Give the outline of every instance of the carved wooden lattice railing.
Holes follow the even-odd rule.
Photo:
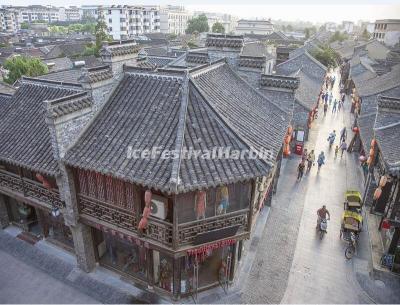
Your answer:
[[[247,226],[247,221],[248,209],[245,209],[222,215],[211,217],[201,220],[195,221],[188,223],[181,224],[178,226],[179,246],[191,244],[199,233],[204,233],[225,228],[240,226],[238,230],[243,229]]]
[[[60,198],[59,192],[54,189],[50,190],[45,188],[39,183],[26,178],[21,177],[12,173],[6,171],[0,170],[0,187],[3,187],[19,194],[19,195],[39,201],[42,205],[49,208],[56,207],[62,209],[65,205],[64,203]]]
[[[137,228],[138,224],[134,210],[127,210],[111,204],[80,194],[79,197],[79,203],[80,213],[97,219],[123,229],[136,233],[138,233]],[[168,246],[172,246],[172,238],[173,228],[172,224],[152,217],[149,217],[148,226],[146,231],[144,237],[154,240]]]

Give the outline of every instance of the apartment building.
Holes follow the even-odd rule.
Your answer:
[[[98,18],[98,14],[100,7],[101,6],[95,5],[82,5],[79,10],[80,18],[83,19],[90,19],[97,20]]]
[[[81,18],[80,14],[80,10],[79,8],[75,6],[72,6],[67,8],[61,7],[59,9],[59,20],[62,21],[79,21]]]
[[[107,25],[109,33],[114,40],[128,39],[127,38],[148,33],[160,32],[160,12],[159,7],[155,6],[111,6],[109,7],[99,7],[98,18],[103,18]]]
[[[236,28],[236,34],[244,35],[245,34],[270,35],[268,34],[271,34],[274,30],[274,29],[273,25],[270,20],[260,19],[248,20],[244,19],[240,19]]]
[[[229,14],[213,13],[200,11],[196,11],[194,14],[195,18],[196,17],[200,15],[204,15],[207,17],[210,30],[211,32],[212,27],[216,22],[220,23],[224,26],[225,32],[226,33],[234,33],[236,29],[238,20],[238,18]]]
[[[50,6],[32,5],[31,6],[19,7],[14,7],[12,8],[18,11],[18,15],[19,23],[25,22],[29,23],[39,21],[44,21],[50,23],[60,21],[60,15],[59,8]]]
[[[382,20],[376,20],[375,25],[374,33],[373,34],[373,38],[374,38],[388,46],[393,46],[398,43],[399,43],[400,35],[400,19],[384,19]]]
[[[354,23],[351,21],[343,21],[342,23],[342,27],[344,32],[349,34],[353,33],[354,29]]]
[[[20,28],[20,25],[18,19],[18,14],[19,13],[14,10],[10,9],[0,9],[0,31],[2,32],[13,33],[17,32]]]
[[[175,6],[169,5],[160,9],[160,29],[161,33],[180,35],[184,34],[187,27],[187,23],[191,16],[189,12],[185,10],[184,6]]]

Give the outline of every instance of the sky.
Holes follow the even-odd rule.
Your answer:
[[[243,18],[270,18],[275,20],[279,19],[287,21],[295,21],[299,20],[317,23],[325,22],[329,21],[338,22],[345,20],[356,21],[360,20],[373,21],[377,19],[393,18],[400,19],[400,0],[332,0],[328,1],[324,0],[218,0],[111,0],[69,0],[67,3],[63,0],[33,0],[29,4],[53,5],[55,6],[100,4],[107,5],[129,4],[164,5],[168,4],[183,5],[191,11],[198,10],[212,12],[218,12],[230,14]],[[27,5],[26,0],[1,0],[1,4],[18,5]]]

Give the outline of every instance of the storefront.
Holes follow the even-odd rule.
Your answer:
[[[26,236],[30,235],[37,239],[45,238],[49,241],[73,253],[74,249],[72,234],[68,226],[65,225],[63,217],[58,209],[52,211],[47,209],[35,207],[26,203],[17,200],[8,196],[4,196],[6,208],[8,213],[8,217],[11,224],[20,228]]]

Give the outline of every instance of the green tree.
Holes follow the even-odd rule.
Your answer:
[[[191,34],[195,32],[196,31],[200,33],[209,31],[208,18],[203,14],[197,17],[192,19],[188,21],[188,25],[186,31],[187,34]]]
[[[348,39],[348,35],[344,33],[340,33],[339,31],[336,31],[332,36],[329,41],[331,43],[336,41],[340,41],[341,42],[347,39]]]
[[[369,40],[371,38],[371,34],[366,30],[368,29],[364,29],[363,34],[362,32],[362,37],[367,40]]]
[[[109,35],[108,34],[108,30],[106,22],[101,18],[100,17],[95,27],[96,45],[97,48],[100,49],[103,41],[109,41],[110,39]]]
[[[225,29],[223,25],[221,23],[217,22],[213,24],[212,28],[212,32],[215,33],[219,33],[223,34],[225,33]]]
[[[20,27],[22,28],[20,29],[29,29],[29,24],[26,22],[22,22]]]
[[[40,59],[36,58],[32,58],[23,56],[16,56],[8,60],[4,63],[4,67],[8,72],[8,76],[4,79],[6,83],[12,84],[22,76],[27,76],[34,77],[42,75],[48,73],[48,69],[46,65],[42,63]]]
[[[316,51],[312,52],[312,56],[318,60],[320,62],[327,67],[336,67],[340,61],[340,56],[336,51],[331,48],[327,46],[321,46],[321,50]]]

